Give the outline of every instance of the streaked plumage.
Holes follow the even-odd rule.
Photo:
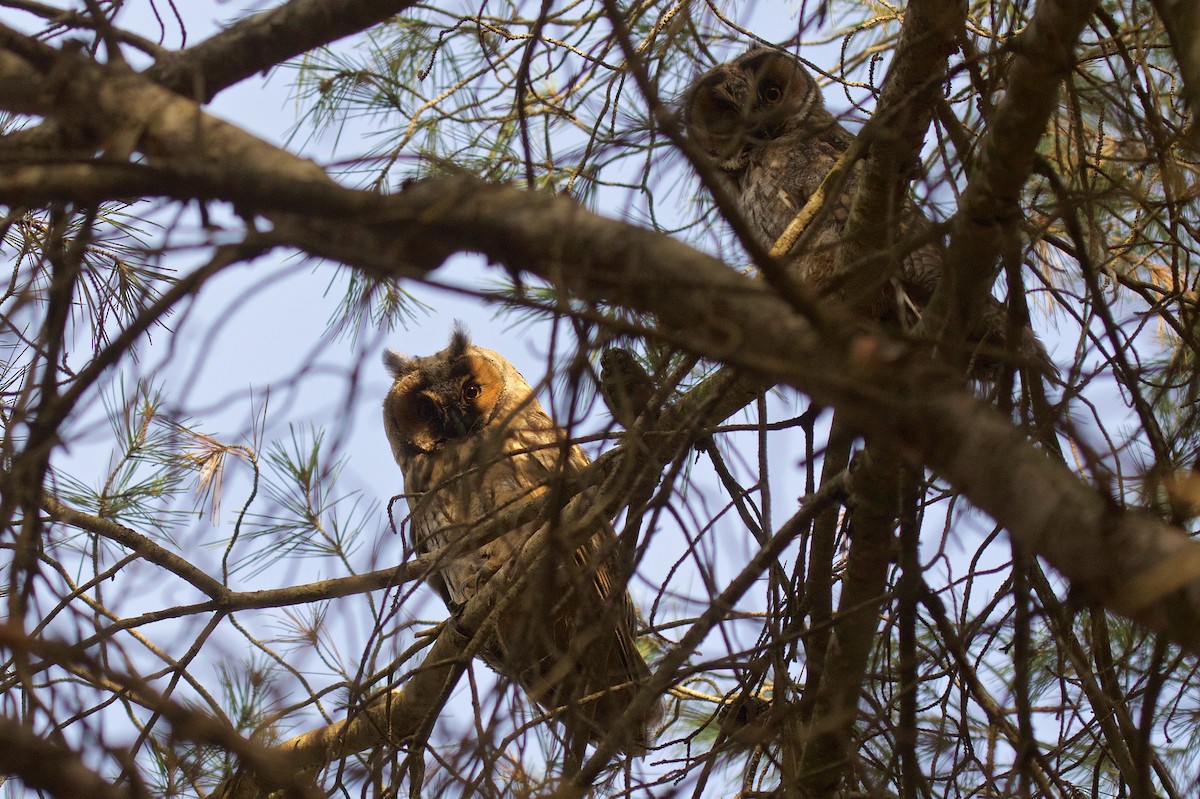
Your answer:
[[[615,420],[628,429],[632,426],[640,414],[647,413],[654,416],[653,410],[649,407],[655,391],[655,385],[650,375],[630,351],[622,348],[610,348],[603,352],[600,359],[601,371],[599,384],[602,396]]]
[[[710,69],[694,81],[683,96],[683,115],[688,137],[713,162],[719,179],[737,200],[740,211],[765,247],[771,247],[801,210],[854,140],[825,107],[817,82],[796,58],[780,51],[756,46],[733,60]],[[874,317],[892,319],[908,330],[928,301],[943,271],[944,256],[939,244],[926,243],[907,252],[896,267],[893,284],[877,296],[849,298]],[[798,277],[828,291],[830,275],[862,170],[861,160],[851,168],[822,221],[806,235],[808,245],[793,263]],[[975,334],[976,343],[989,345],[993,355],[1002,347],[1007,323],[1005,307],[990,296],[985,299]],[[899,232],[894,241],[914,240],[930,226],[915,204],[908,200],[878,224]],[[1019,355],[1053,376],[1055,369],[1031,330],[1024,330],[1017,348]]]
[[[448,546],[468,535],[476,525],[551,489],[555,482],[579,473],[588,463],[587,457],[545,413],[530,387],[513,365],[494,351],[472,345],[463,331],[456,330],[447,349],[423,358],[409,358],[389,350],[384,360],[396,379],[384,402],[384,427],[402,473],[411,511],[411,527],[415,548],[424,553]],[[562,717],[568,740],[574,747],[599,740],[610,730],[649,671],[635,644],[636,612],[627,591],[612,582],[617,558],[615,533],[607,523],[578,551],[556,553],[508,608],[480,649],[483,660],[548,710],[570,705]],[[453,553],[430,580],[453,612],[463,606],[538,530],[533,521],[471,551]],[[653,716],[621,743],[632,754],[647,748]],[[601,698],[579,703],[584,697],[603,691]]]

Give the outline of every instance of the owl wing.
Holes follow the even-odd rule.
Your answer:
[[[439,492],[422,493],[415,503],[410,499],[410,526],[413,550],[419,555],[425,555],[438,549],[448,543],[448,537],[443,531],[453,514],[445,506],[447,498]],[[424,577],[424,581],[438,593],[447,607],[456,615],[461,609],[461,603],[456,601],[440,569],[434,568]]]
[[[592,734],[604,734],[608,726],[622,714],[638,684],[650,676],[650,671],[636,644],[637,613],[623,580],[618,579],[622,571],[622,556],[615,531],[608,519],[603,519],[595,533],[573,553],[576,574],[588,576],[588,590],[596,601],[588,615],[602,621],[607,631],[588,651],[590,660],[580,664],[587,684],[583,693],[611,692],[583,713],[596,728]],[[572,476],[581,472],[591,461],[578,445],[570,445],[559,467],[561,449],[544,448],[545,458],[539,458],[548,475],[555,469],[562,476]],[[648,728],[657,721],[661,708],[653,708],[634,738],[635,749],[648,746]],[[565,651],[572,637],[577,634],[572,617],[557,620],[562,627],[556,633]],[[555,426],[560,446],[564,445],[565,433]],[[614,686],[629,683],[634,685],[613,693],[610,689]]]
[[[605,522],[604,529],[595,535],[583,546],[576,550],[575,561],[581,572],[586,573],[595,569],[590,585],[606,610],[614,603],[618,606],[612,611],[614,616],[613,621],[617,631],[617,641],[623,667],[622,671],[631,678],[647,677],[649,672],[633,638],[638,623],[636,610],[623,582],[616,582],[614,573],[619,564],[619,556],[615,549],[617,535],[609,523]],[[597,557],[604,558],[599,565],[594,565]]]

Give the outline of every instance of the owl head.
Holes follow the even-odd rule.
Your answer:
[[[384,401],[384,426],[395,457],[401,465],[414,456],[436,452],[448,445],[462,442],[476,435],[502,415],[522,391],[527,397],[532,390],[511,365],[495,352],[475,346],[461,327],[456,327],[447,348],[426,357],[408,357],[394,350],[385,351],[384,362],[394,377],[394,383]]]
[[[745,167],[753,150],[802,124],[816,109],[823,108],[823,100],[815,80],[794,57],[776,50],[755,46],[739,57],[709,70],[690,86],[683,97],[683,118],[689,139],[695,142],[722,170],[735,171]]]

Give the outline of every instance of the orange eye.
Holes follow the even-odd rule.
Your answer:
[[[482,394],[480,386],[476,383],[468,383],[463,386],[462,395],[465,400],[472,401],[478,398]]]
[[[768,105],[774,105],[780,102],[783,98],[783,93],[781,88],[777,85],[773,83],[765,83],[760,87],[759,96],[762,101]]]

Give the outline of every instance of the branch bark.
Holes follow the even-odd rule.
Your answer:
[[[954,218],[943,275],[921,322],[925,328],[943,332],[952,343],[964,339],[981,303],[994,284],[999,270],[999,257],[1019,236],[1020,196],[1032,172],[1037,147],[1058,104],[1059,86],[1074,67],[1073,49],[1097,3],[1093,0],[1040,0],[1028,27],[1012,41],[1013,56],[1007,75],[1005,94],[993,113]]]
[[[957,0],[912,0],[905,10],[904,23],[894,58],[886,76],[875,112],[860,135],[869,145],[857,191],[850,208],[841,249],[842,268],[863,262],[895,244],[907,198],[907,188],[920,163],[921,151],[947,71],[947,58],[953,53],[964,23],[965,5]],[[880,281],[887,277],[876,268],[866,275],[852,277],[843,292],[846,297],[874,297]]]
[[[265,73],[287,60],[383,22],[415,5],[416,0],[292,0],[282,6],[245,18],[191,48],[168,53],[149,42],[116,32],[118,40],[127,40],[140,49],[158,54],[158,60],[140,75],[167,89],[206,104],[223,90],[258,73]],[[41,125],[15,132],[0,141],[0,148],[5,150],[50,151],[63,147],[64,132],[55,120],[48,120]],[[71,26],[93,27],[97,24],[84,14],[60,12],[59,22]],[[51,9],[28,9],[49,16]]]
[[[257,73],[265,73],[287,60],[383,22],[417,4],[416,0],[292,0],[281,6],[246,18],[192,47],[161,58],[145,72],[144,76],[166,88],[205,103],[221,91]]]
[[[787,796],[831,796],[845,776],[852,761],[853,732],[858,719],[860,699],[879,625],[879,618],[887,593],[887,572],[895,550],[894,528],[899,509],[901,462],[885,445],[871,448],[862,465],[852,471],[849,488],[853,499],[850,513],[849,548],[837,614],[822,670],[823,676],[813,700],[813,713],[803,726],[789,722],[791,729],[781,736],[781,770],[793,783],[785,788]]]

